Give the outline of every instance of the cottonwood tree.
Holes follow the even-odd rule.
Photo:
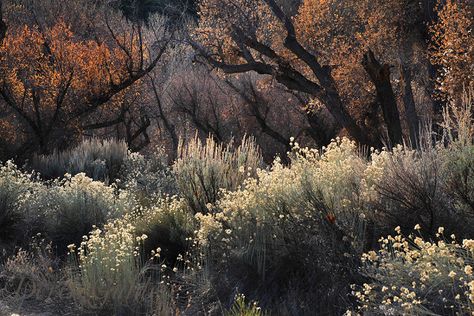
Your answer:
[[[437,89],[441,98],[445,100],[459,99],[463,93],[463,89],[474,89],[474,2],[466,0],[448,0],[444,1],[438,1],[438,21],[432,25],[430,30],[433,38],[430,55],[433,63],[439,67],[439,76],[437,82]]]
[[[310,143],[316,146],[323,146],[330,143],[331,139],[335,138],[338,132],[337,127],[333,119],[325,109],[320,107],[318,108],[313,107],[309,110],[307,109],[308,101],[304,96],[286,89],[281,85],[276,85],[270,80],[256,76],[249,75],[240,77],[236,79],[230,78],[225,79],[225,83],[235,92],[242,101],[239,106],[245,109],[244,115],[248,116],[255,121],[258,130],[283,147],[284,151],[280,152],[281,156],[285,158],[286,152],[291,151],[290,138],[292,137],[300,143]],[[259,139],[257,136],[257,143]]]
[[[405,0],[382,1],[326,0],[304,0],[295,16],[289,16],[275,0],[243,0],[233,1],[201,0],[199,7],[200,22],[191,42],[195,49],[213,65],[227,73],[238,73],[251,71],[272,76],[280,83],[291,89],[309,94],[320,104],[325,106],[341,127],[345,128],[350,135],[365,144],[379,144],[377,120],[372,124],[366,120],[380,107],[391,144],[401,143],[403,134],[398,103],[399,88],[394,85],[394,64],[398,64],[399,47],[412,45],[402,37],[409,29],[402,25],[408,25],[413,16],[418,17],[419,6],[408,11],[413,1]],[[405,68],[405,109],[412,137],[416,132],[418,121],[413,96],[410,92],[412,86],[411,79]]]
[[[36,16],[26,18],[22,7],[11,6],[9,13],[4,22],[7,27],[0,49],[0,95],[2,103],[2,112],[8,114],[5,118],[12,122],[18,133],[25,135],[24,139],[31,149],[46,152],[57,146],[68,142],[84,130],[121,124],[128,125],[129,139],[138,138],[137,133],[141,135],[148,124],[146,117],[142,115],[142,125],[131,130],[133,124],[126,120],[125,113],[130,113],[130,107],[124,107],[124,97],[156,66],[167,46],[169,39],[164,23],[156,23],[151,30],[138,23],[127,22],[116,16],[97,14],[94,18],[102,18],[98,21],[79,20],[79,24],[89,30],[89,35],[75,32],[70,15],[53,16],[51,20],[40,21]]]

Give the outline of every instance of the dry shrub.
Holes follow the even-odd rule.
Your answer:
[[[110,182],[116,179],[124,161],[129,156],[128,147],[125,141],[121,140],[91,138],[93,139],[87,139],[74,148],[63,151],[55,151],[49,155],[34,156],[32,163],[32,168],[40,173],[46,179],[62,178],[66,174],[75,175],[79,173],[84,173],[89,177],[95,180]]]

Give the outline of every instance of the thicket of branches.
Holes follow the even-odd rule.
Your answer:
[[[132,151],[138,151],[158,145],[164,145],[172,158],[176,156],[179,137],[192,138],[197,130],[201,138],[210,135],[220,142],[247,134],[254,135],[269,162],[276,153],[286,159],[290,137],[296,137],[300,143],[322,147],[337,135],[346,135],[360,143],[378,148],[407,142],[416,145],[420,127],[429,121],[435,128],[441,117],[443,104],[456,98],[472,85],[473,43],[472,2],[462,0],[439,2],[432,0],[419,2],[407,0],[379,1],[245,1],[206,1],[175,3],[160,1],[12,1],[2,2],[0,119],[1,131],[0,155],[5,160],[14,157],[20,162],[37,154],[46,154],[76,144],[85,137],[96,135],[124,139]]]

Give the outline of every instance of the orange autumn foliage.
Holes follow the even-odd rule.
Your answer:
[[[40,109],[46,111],[55,106],[61,92],[69,85],[75,96],[99,93],[101,88],[111,80],[118,80],[122,75],[122,64],[124,59],[118,51],[111,50],[107,45],[89,40],[83,40],[77,41],[68,26],[60,22],[45,32],[40,32],[37,27],[23,26],[16,30],[11,30],[5,39],[3,44],[0,48],[0,70],[2,74],[0,80],[2,85],[9,87],[11,94],[17,104],[22,104],[22,108],[26,110],[34,104],[33,98],[38,98]],[[74,104],[67,104],[70,110],[74,110]]]
[[[23,131],[39,141],[41,146],[45,146],[54,131],[65,129],[76,135],[100,103],[100,115],[93,120],[106,120],[110,117],[115,117],[119,111],[124,97],[132,87],[126,87],[112,91],[132,76],[134,71],[141,70],[143,60],[147,58],[147,54],[139,48],[140,43],[136,35],[122,34],[110,42],[82,38],[75,35],[69,26],[61,18],[56,24],[43,30],[36,26],[23,25],[10,27],[6,37],[0,47],[0,93],[7,107],[12,111],[11,120],[18,119],[18,124],[23,127]],[[4,134],[12,133],[5,129]]]
[[[464,89],[474,89],[474,4],[467,0],[448,0],[443,3],[438,2],[438,11],[439,18],[437,23],[431,26],[431,31],[433,42],[430,55],[432,62],[440,68],[439,75],[437,82],[437,88],[440,94],[443,99],[451,99],[456,98],[462,95]]]

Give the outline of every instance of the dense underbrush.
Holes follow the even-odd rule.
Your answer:
[[[388,149],[361,149],[347,138],[338,138],[321,150],[302,148],[294,141],[287,164],[276,158],[272,165],[264,166],[259,150],[251,138],[243,139],[240,144],[221,145],[208,138],[203,144],[198,138],[182,144],[177,160],[169,167],[160,152],[147,156],[128,152],[115,141],[89,141],[70,151],[38,158],[32,168],[19,168],[9,161],[0,166],[0,242],[3,249],[0,275],[1,299],[14,304],[33,304],[60,313],[138,315],[277,315],[354,314],[471,315],[474,311],[474,168],[474,133],[471,101],[463,107],[446,109],[442,135],[423,134],[416,149],[401,145]]]

